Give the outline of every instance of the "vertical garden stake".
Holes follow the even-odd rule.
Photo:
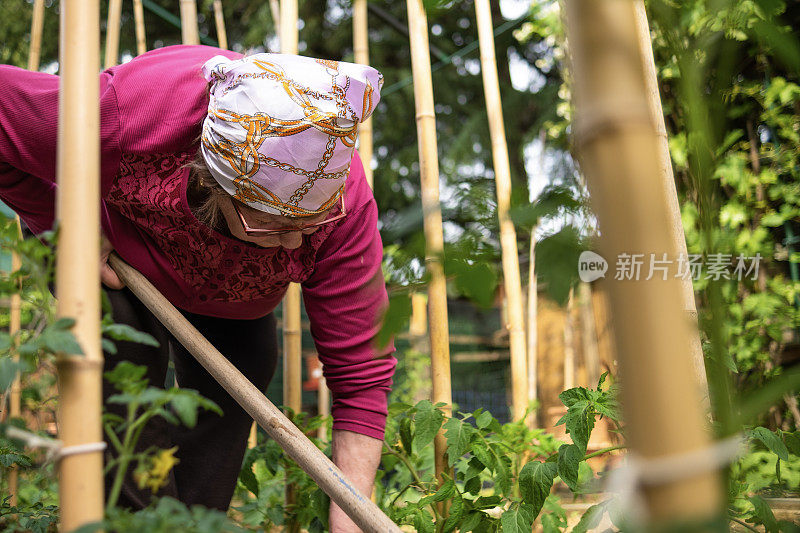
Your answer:
[[[37,71],[39,67],[44,15],[44,0],[34,0],[31,27],[31,41],[27,66],[28,70]],[[11,297],[10,311],[9,334],[15,347],[16,343],[14,337],[21,327],[21,285]],[[21,416],[21,387],[20,376],[17,374],[10,387],[8,417],[14,418]],[[17,502],[18,472],[16,465],[9,470],[8,487],[11,496],[10,505],[15,506]],[[12,250],[12,272],[18,271],[21,267],[21,261],[17,252]],[[19,216],[15,215],[15,223],[18,240],[22,240],[22,234]],[[19,361],[19,355],[14,349],[14,360]]]
[[[369,65],[367,0],[354,0],[353,5],[353,26],[354,56],[355,62],[360,64]],[[359,141],[358,151],[364,166],[364,170],[367,181],[370,187],[373,188],[373,173],[371,164],[373,151],[372,116],[359,125]]]
[[[28,60],[27,69],[33,71],[38,71],[40,62],[41,46],[42,40],[45,4],[43,0],[34,0],[31,30],[31,41]]]
[[[57,415],[60,439],[65,447],[102,443],[102,382],[103,360],[100,341],[100,209],[99,167],[100,163],[99,100],[98,74],[100,67],[99,0],[65,0],[61,5],[60,46],[60,78],[57,162],[57,215],[60,229],[56,254],[56,288],[58,316],[76,320],[72,331],[83,351],[82,355],[57,354],[59,399]],[[58,463],[61,531],[72,531],[79,526],[103,519],[103,453],[99,450],[64,456]]]
[[[135,32],[137,47],[137,55],[141,55],[147,51],[146,44],[146,38],[144,20],[144,16],[142,0],[133,0],[133,7],[135,26]]]
[[[106,32],[105,54],[104,61],[104,68],[107,69],[116,65],[118,60],[120,28],[122,0],[109,0],[108,9]]]
[[[200,44],[198,25],[196,0],[180,0],[181,35],[183,44],[194,45]]]
[[[214,0],[213,7],[214,11],[216,28],[218,41],[218,47],[222,49],[228,49],[227,37],[224,20],[224,17],[221,0]]]
[[[414,93],[417,127],[422,201],[426,247],[425,265],[430,276],[428,288],[429,328],[431,343],[432,398],[434,404],[440,402],[447,404],[448,410],[452,402],[446,284],[443,267],[443,233],[439,192],[439,176],[433,92],[429,51],[427,18],[421,0],[407,0]],[[435,472],[441,483],[442,475],[447,469],[446,442],[442,431],[435,437]]]
[[[662,187],[668,202],[669,214],[669,233],[679,254],[687,256],[687,248],[671,162],[667,134],[661,102],[648,22],[644,2],[640,0],[634,0],[637,36],[639,41],[640,52],[642,56],[648,107],[658,135],[658,159]],[[694,329],[689,341],[689,348],[692,358],[697,384],[705,400],[704,405],[709,408],[708,386],[702,349],[698,331]],[[697,313],[692,281],[690,277],[680,278],[682,304],[688,320],[696,327],[697,321]]]
[[[283,301],[283,404],[298,414],[302,409],[301,298],[300,284],[290,283]],[[297,0],[280,0],[280,48],[282,54],[298,54],[298,7]],[[287,484],[285,494],[285,502],[287,509],[291,509],[296,503],[296,487]],[[298,522],[291,521],[287,526],[287,530],[293,533],[300,530]]]
[[[658,157],[658,138],[647,97],[633,2],[600,0],[566,0],[567,28],[572,60],[576,109],[573,126],[574,140],[590,190],[592,203],[600,225],[599,251],[607,261],[615,263],[620,254],[654,254],[660,259],[664,253],[674,262],[679,251],[669,229],[671,220]],[[618,354],[627,443],[642,465],[651,459],[665,458],[706,449],[711,444],[699,392],[695,385],[692,357],[687,349],[693,332],[684,314],[680,282],[671,276],[654,276],[650,279],[607,280]],[[707,519],[721,512],[723,500],[716,471],[708,470],[662,480],[651,480],[641,489],[649,520],[655,522],[685,519]]]
[[[492,21],[489,0],[475,0],[475,6],[479,39],[481,67],[491,139],[497,194],[497,210],[499,221],[504,284],[508,307],[506,327],[509,333],[512,391],[512,411],[513,419],[518,420],[524,416],[529,402],[527,361],[523,304],[516,231],[509,215],[511,192],[511,181],[510,168],[497,70]]]

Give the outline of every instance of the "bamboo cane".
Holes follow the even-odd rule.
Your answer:
[[[43,30],[44,14],[45,5],[43,0],[34,0],[31,30],[31,41],[27,69],[33,71],[38,71],[40,62],[41,46]]]
[[[563,388],[567,390],[575,387],[575,358],[574,341],[573,318],[573,306],[574,298],[572,289],[570,289],[564,316],[563,343],[564,343],[563,374]]]
[[[353,5],[353,22],[354,50],[355,62],[360,64],[369,65],[367,0],[354,0]],[[373,188],[373,174],[372,167],[373,147],[372,118],[370,117],[359,125],[359,145],[358,150],[364,166],[365,175],[370,188]]]
[[[155,288],[146,278],[119,258],[115,253],[108,259],[120,278],[198,361],[284,450],[365,532],[400,532],[399,528],[366,497],[360,494],[344,475],[315,445],[270,402],[258,388],[254,385],[186,320]]]
[[[218,40],[218,47],[222,49],[228,49],[226,30],[225,28],[224,17],[221,0],[214,0],[213,6],[215,17],[215,21]]]
[[[594,387],[598,383],[600,375],[600,360],[599,356],[597,335],[592,308],[592,300],[591,289],[588,283],[581,282],[579,286],[579,302],[581,331],[582,351],[585,364],[587,380],[590,387]]]
[[[528,306],[527,348],[528,394],[528,400],[532,402],[538,400],[538,307],[538,286],[535,268],[535,235],[536,227],[531,229],[531,240],[529,249]],[[538,414],[530,417],[529,424],[531,428],[538,427]]]
[[[480,48],[481,68],[492,144],[492,148],[497,194],[497,207],[500,229],[502,260],[505,290],[508,303],[508,318],[506,325],[509,333],[512,386],[512,413],[514,419],[522,419],[529,404],[528,389],[528,376],[523,303],[516,232],[509,215],[511,188],[510,166],[503,117],[499,83],[498,79],[491,12],[489,0],[475,0],[475,6]]]
[[[330,414],[330,394],[325,377],[321,376],[318,382],[318,414],[322,417],[328,417]],[[320,440],[324,441],[327,437],[327,428],[325,424],[322,424],[318,429],[317,435]]]
[[[60,83],[57,164],[57,209],[60,231],[57,252],[56,290],[58,298],[58,317],[71,317],[76,321],[72,331],[84,352],[82,356],[58,354],[57,361],[60,400],[57,414],[60,439],[66,447],[83,444],[100,443],[103,439],[101,422],[103,357],[100,342],[100,290],[98,257],[100,252],[99,127],[99,87],[97,78],[100,67],[99,0],[67,0],[61,3],[60,56],[61,79]],[[103,455],[101,451],[64,456],[58,464],[61,530],[71,531],[81,525],[103,519]]]
[[[446,285],[442,264],[443,248],[443,233],[439,193],[439,177],[433,94],[430,59],[428,47],[428,32],[427,19],[421,0],[407,0],[418,141],[426,247],[425,263],[430,276],[428,289],[429,327],[431,343],[432,395],[433,403],[443,402],[449,407],[452,403]],[[447,471],[446,454],[446,441],[442,431],[435,437],[435,469],[437,477],[441,482],[443,473]]]
[[[147,51],[146,44],[146,38],[144,20],[144,16],[142,0],[133,0],[133,7],[135,23],[135,31],[137,46],[137,55],[143,54]]]
[[[290,283],[283,301],[283,404],[297,413],[302,412],[302,364],[301,323],[301,293],[300,286],[295,283]],[[280,0],[279,35],[281,53],[290,54],[298,54],[298,7],[297,0]],[[292,509],[296,504],[296,487],[287,483],[285,493],[285,505],[287,509]],[[299,533],[300,529],[299,524],[294,521],[288,521],[287,530],[291,533]]]
[[[279,39],[280,29],[280,9],[279,0],[270,0],[269,3],[271,16],[272,16],[276,35]]]
[[[182,44],[195,45],[200,44],[199,35],[196,0],[180,0],[180,10],[181,26]]]
[[[13,345],[16,349],[17,343],[15,336],[20,329],[21,325],[21,294],[20,296],[21,285],[17,285],[17,291],[11,296],[10,303],[10,311],[9,334]],[[16,418],[21,416],[21,381],[18,373],[12,382],[10,389],[8,418]],[[18,469],[15,464],[9,469],[8,480],[8,489],[11,496],[10,505],[15,506],[18,500],[17,496],[18,482]],[[12,251],[12,272],[17,272],[21,267],[21,260],[19,255],[16,251]],[[18,216],[15,216],[15,223],[19,240],[22,239],[20,220]],[[14,348],[13,353],[13,361],[19,362],[19,354]]]
[[[658,160],[658,138],[648,106],[633,3],[599,0],[567,0],[567,26],[574,71],[576,106],[574,137],[601,228],[600,249],[607,259],[623,253],[666,253],[674,260],[678,251],[669,232],[670,217]],[[651,280],[610,281],[610,301],[617,343],[629,448],[645,460],[705,449],[710,444],[699,392],[693,381],[692,355],[685,350],[693,333],[684,315],[679,281],[669,276],[666,281],[655,275]],[[700,472],[668,481],[652,481],[642,489],[650,519],[655,522],[675,519],[707,518],[721,510],[722,498],[716,472]]]
[[[31,42],[28,61],[28,70],[36,71],[39,67],[44,15],[44,0],[34,0],[31,28]],[[11,297],[10,306],[10,313],[9,334],[15,344],[14,336],[19,330],[21,326],[21,295],[16,291]],[[20,417],[21,412],[21,384],[19,375],[17,375],[11,385],[9,393],[9,405],[8,418]],[[13,507],[17,502],[18,470],[13,465],[9,472],[8,485],[11,498],[10,503]],[[16,251],[12,251],[12,272],[18,271],[21,266],[21,260]],[[22,239],[21,227],[19,216],[15,214],[15,221],[18,239]],[[19,355],[15,350],[13,358],[16,363],[19,359]]]
[[[107,69],[116,65],[118,58],[121,12],[122,6],[122,0],[109,0],[106,33],[104,68]]]
[[[676,190],[668,142],[668,138],[662,108],[647,16],[643,1],[635,0],[636,28],[643,64],[648,107],[658,135],[658,159],[662,188],[668,202],[669,218],[668,232],[679,254],[686,256],[688,252],[681,217],[680,207]],[[708,386],[702,349],[698,331],[696,330],[697,314],[692,280],[688,278],[680,278],[681,294],[684,311],[695,328],[689,342],[697,382],[708,408]]]

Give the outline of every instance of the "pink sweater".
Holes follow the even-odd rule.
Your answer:
[[[229,318],[251,319],[270,313],[281,300],[290,281],[300,283],[312,333],[333,398],[334,427],[382,439],[385,424],[387,400],[396,363],[392,345],[379,350],[373,343],[387,298],[381,267],[382,245],[377,226],[377,208],[356,153],[346,185],[346,218],[305,237],[302,246],[295,250],[260,247],[222,235],[200,223],[190,211],[186,196],[188,169],[184,166],[195,156],[201,123],[207,108],[206,82],[199,71],[204,61],[220,53],[234,59],[240,55],[204,46],[173,46],[152,51],[100,74],[102,229],[121,257],[140,271],[177,307],[194,313]],[[0,196],[37,234],[52,227],[54,215],[56,150],[59,77],[0,65]]]

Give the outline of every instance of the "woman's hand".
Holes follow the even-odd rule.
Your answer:
[[[125,284],[121,281],[116,273],[108,263],[109,254],[115,249],[103,234],[101,242],[100,265],[100,277],[103,284],[109,288],[118,290],[124,288]]]

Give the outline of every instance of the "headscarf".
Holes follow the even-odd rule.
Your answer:
[[[203,75],[210,83],[210,102],[202,130],[202,155],[212,175],[223,188],[236,199],[260,211],[287,216],[308,216],[322,212],[334,205],[343,192],[357,136],[357,125],[370,116],[378,102],[383,79],[378,71],[368,66],[292,55],[262,53],[235,60],[216,55],[202,66]]]

